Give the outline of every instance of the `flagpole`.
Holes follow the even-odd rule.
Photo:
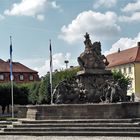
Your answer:
[[[14,118],[14,104],[13,91],[13,73],[12,60],[12,38],[10,35],[10,73],[11,87],[11,100],[12,114],[12,118]]]
[[[50,41],[50,85],[51,99],[51,104],[53,104],[53,97],[52,93],[53,93],[52,80],[52,73],[53,69],[52,60],[52,53],[51,40]]]

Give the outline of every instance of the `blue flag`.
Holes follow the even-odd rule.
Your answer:
[[[10,58],[12,54],[12,44],[10,44]]]
[[[13,73],[12,60],[12,46],[11,35],[10,37],[10,79],[12,82],[13,78]]]
[[[51,43],[51,39],[50,41],[50,70],[52,70],[52,50]]]

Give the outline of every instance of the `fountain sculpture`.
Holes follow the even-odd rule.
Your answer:
[[[76,75],[70,79],[66,79],[60,82],[56,87],[53,94],[53,104],[49,105],[33,105],[23,106],[19,107],[19,116],[23,118],[24,117],[37,120],[58,119],[115,119],[136,118],[140,118],[140,113],[139,109],[140,107],[140,103],[134,102],[126,102],[126,94],[127,88],[119,81],[114,80],[111,71],[105,69],[108,64],[108,62],[105,56],[101,54],[101,42],[94,42],[93,45],[87,32],[85,38],[84,45],[85,43],[85,49],[83,53],[78,57],[78,62],[80,66],[80,71],[78,71]]]
[[[84,42],[85,46],[85,49],[83,53],[78,57],[78,61],[81,70],[70,80],[65,80],[60,82],[56,87],[53,95],[55,104],[78,104],[89,103],[110,102],[117,102],[122,101],[120,102],[126,101],[126,94],[127,92],[125,87],[125,89],[120,85],[119,81],[114,81],[112,74],[110,70],[105,70],[106,67],[109,63],[104,55],[101,54],[101,43],[99,42],[94,42],[93,45],[87,32],[85,36],[85,40]]]

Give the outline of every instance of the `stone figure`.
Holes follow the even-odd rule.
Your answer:
[[[92,69],[96,68],[97,69],[105,69],[105,66],[109,64],[105,56],[101,54],[101,43],[99,42],[95,42],[92,44],[88,33],[86,33],[85,37],[84,35],[85,39],[84,43],[85,45],[85,51],[82,53],[81,54],[78,58],[78,62],[82,69]]]
[[[134,102],[135,102],[135,93],[132,93],[131,97],[131,101]]]
[[[109,80],[105,81],[109,84],[106,85],[108,85],[107,90],[103,90],[106,91],[106,95],[105,96],[106,102],[112,102],[110,103],[120,102],[118,101],[122,102],[126,101],[126,97],[123,93],[124,90],[120,88],[120,86],[118,82],[112,81],[107,81]]]

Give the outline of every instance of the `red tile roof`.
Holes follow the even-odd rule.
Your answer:
[[[4,61],[1,59],[0,58],[0,63],[4,62],[6,61]]]
[[[33,70],[18,62],[12,62],[13,70],[13,72],[20,72],[23,73],[21,72],[32,73],[39,73],[37,71]],[[0,72],[10,72],[10,65],[8,61],[6,62],[1,59],[0,60]]]
[[[136,46],[138,47],[134,47],[129,49],[114,53],[110,54],[106,56],[108,61],[109,61],[109,65],[106,67],[111,67],[121,65],[130,63],[135,62],[140,62],[140,46]]]

